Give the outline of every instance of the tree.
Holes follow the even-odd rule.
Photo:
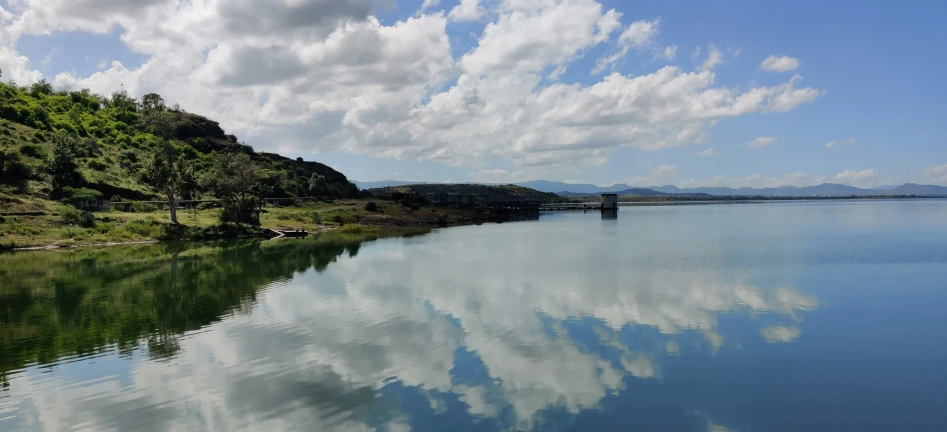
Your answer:
[[[137,108],[137,105],[134,99],[128,95],[127,91],[123,89],[112,94],[109,103],[109,105],[118,109],[122,116],[120,120],[127,122],[129,112],[135,112]]]
[[[142,128],[156,136],[165,140],[171,140],[178,125],[175,117],[167,112],[152,110],[146,112],[140,117],[139,122]]]
[[[263,177],[260,167],[245,153],[222,153],[217,155],[216,165],[206,181],[207,188],[213,192],[215,196],[222,200],[224,207],[223,219],[229,221],[255,223],[252,212],[261,197],[255,195],[259,188]]]
[[[193,172],[187,162],[176,148],[169,141],[162,141],[153,157],[146,166],[143,179],[147,184],[163,193],[167,196],[172,223],[177,224],[177,208],[182,197],[186,185],[192,183]]]
[[[310,196],[317,197],[322,197],[327,191],[327,182],[324,176],[317,174],[312,174],[309,181],[308,189]]]
[[[53,92],[53,85],[44,79],[43,79],[38,82],[31,85],[30,90],[31,96],[38,99],[42,95],[51,95]]]
[[[52,177],[53,196],[60,197],[65,186],[75,186],[79,177],[77,159],[79,153],[77,140],[72,136],[63,132],[58,132],[53,137],[53,156],[48,165],[48,170]]]
[[[145,95],[141,97],[140,107],[141,111],[148,113],[151,112],[161,112],[166,111],[166,106],[164,101],[162,97],[155,93],[150,93]]]

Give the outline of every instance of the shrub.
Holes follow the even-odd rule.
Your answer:
[[[91,160],[88,164],[89,168],[99,171],[103,171],[108,168],[107,164],[101,161],[97,160]]]
[[[0,173],[2,173],[2,177],[0,177],[0,182],[8,184],[23,184],[34,175],[34,170],[32,166],[18,158],[5,160],[0,166]]]
[[[98,199],[102,194],[98,191],[93,189],[85,188],[74,188],[69,186],[63,187],[63,198],[72,200],[93,199]]]
[[[128,222],[124,226],[125,230],[141,237],[148,238],[160,238],[163,234],[162,226],[154,220],[144,219],[146,220],[136,220]]]
[[[378,210],[378,206],[374,201],[370,201],[365,204],[364,209],[367,211],[373,212],[377,212]]]
[[[45,159],[47,155],[46,151],[42,146],[35,144],[31,144],[23,144],[19,147],[19,151],[21,155],[39,159]]]
[[[77,225],[80,220],[80,216],[82,212],[76,208],[68,205],[64,205],[59,208],[58,214],[59,213],[60,220],[63,224],[70,225]]]
[[[144,203],[136,202],[132,204],[132,211],[138,213],[152,213],[158,210],[156,206],[150,204]]]

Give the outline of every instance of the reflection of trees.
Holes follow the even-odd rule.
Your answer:
[[[92,354],[115,347],[123,355],[131,355],[144,341],[152,358],[172,358],[181,349],[177,338],[185,331],[197,329],[219,320],[225,315],[248,310],[261,286],[311,268],[321,271],[343,253],[356,256],[361,240],[336,237],[301,241],[223,243],[196,248],[178,244],[167,244],[61,252],[42,252],[0,256],[0,382],[5,382],[7,373],[31,363],[53,363],[64,356]]]

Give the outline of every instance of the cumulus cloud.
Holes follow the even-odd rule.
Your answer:
[[[768,57],[761,62],[760,68],[767,71],[778,72],[785,72],[797,69],[800,65],[800,62],[795,58],[787,56],[774,56],[776,55]]]
[[[825,146],[825,148],[833,148],[838,145],[849,145],[857,143],[857,139],[853,137],[849,139],[841,141],[829,141]]]
[[[658,33],[658,29],[661,21],[656,19],[652,21],[637,21],[632,23],[628,27],[619,37],[618,41],[622,44],[627,44],[638,48],[643,47],[651,43],[654,38]]]
[[[709,179],[691,179],[678,182],[677,186],[682,188],[705,187],[724,187],[739,188],[743,187],[758,188],[772,188],[786,186],[804,187],[817,185],[828,182],[837,183],[863,188],[872,188],[885,183],[887,177],[877,173],[873,168],[861,171],[853,170],[846,170],[834,176],[814,176],[801,172],[793,173],[782,176],[774,176],[768,177],[759,173],[743,177],[729,177],[721,174]],[[942,169],[942,174],[947,174],[947,168],[941,167],[932,167]]]
[[[817,185],[825,182],[829,178],[825,176],[816,177],[800,172],[779,176],[766,177],[759,173],[743,177],[730,177],[723,175],[718,175],[708,179],[690,179],[679,182],[677,186],[682,188],[705,187],[722,187],[739,188],[743,187],[758,188],[772,188],[784,186],[791,186],[800,187]]]
[[[768,326],[761,329],[761,334],[767,342],[776,343],[785,343],[794,341],[801,333],[799,329],[794,327],[780,326]]]
[[[421,7],[421,11],[424,11],[428,9],[436,6],[440,4],[440,0],[424,0]]]
[[[667,184],[671,177],[677,172],[677,166],[661,165],[652,169],[647,175],[631,177],[623,180],[622,183],[632,186],[658,186]]]
[[[702,142],[718,121],[751,113],[788,111],[817,99],[822,91],[802,85],[799,75],[777,85],[741,89],[719,85],[713,69],[723,58],[714,46],[700,70],[689,72],[669,66],[632,76],[612,73],[583,85],[553,81],[593,47],[612,42],[620,49],[648,49],[669,59],[676,54],[676,46],[658,47],[659,19],[623,22],[621,14],[593,0],[462,1],[449,12],[422,13],[399,22],[383,24],[372,15],[375,0],[274,0],[262,4],[249,0],[222,1],[144,0],[123,3],[110,0],[25,0],[15,14],[7,14],[0,35],[0,64],[5,76],[27,84],[43,77],[14,47],[18,35],[70,31],[106,32],[120,28],[122,41],[146,60],[135,68],[115,62],[88,77],[65,71],[54,78],[54,84],[109,94],[123,85],[133,96],[156,91],[172,103],[221,121],[222,126],[254,146],[269,151],[310,153],[339,151],[393,158],[413,158],[484,169],[487,160],[503,160],[511,172],[521,171],[540,176],[570,167],[586,168],[601,165],[616,147],[637,147],[650,150]],[[447,32],[449,20],[489,19],[473,48],[455,57]],[[605,68],[618,60],[606,58]]]
[[[885,177],[876,173],[874,169],[869,169],[860,171],[852,170],[847,170],[835,176],[835,181],[844,184],[864,188],[869,188],[878,186],[884,183]]]
[[[471,182],[482,183],[509,183],[526,180],[522,176],[522,172],[511,172],[501,169],[488,169],[471,172],[468,177]]]
[[[718,154],[715,150],[714,148],[709,148],[705,150],[697,153],[697,155],[706,157],[710,157],[715,156]]]
[[[476,21],[480,19],[484,12],[479,5],[480,0],[460,0],[460,3],[451,10],[448,15],[449,19],[453,21]]]
[[[930,167],[924,169],[925,182],[941,185],[947,185],[947,164],[943,165]]]
[[[721,51],[714,45],[710,45],[708,48],[708,53],[707,57],[701,65],[700,68],[702,70],[710,70],[714,68],[718,65],[722,63],[723,59]],[[698,52],[699,54],[699,47]]]
[[[678,46],[676,45],[672,45],[665,47],[665,48],[663,52],[663,57],[668,60],[673,60],[676,56],[678,50]]]
[[[776,139],[776,137],[768,136],[766,137],[758,137],[753,140],[747,144],[747,147],[753,149],[757,149],[765,147],[771,145]]]

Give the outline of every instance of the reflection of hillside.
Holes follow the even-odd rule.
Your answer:
[[[420,240],[389,241],[358,251],[355,243],[250,245],[182,252],[164,251],[145,260],[133,284],[111,283],[112,290],[143,298],[140,310],[153,310],[155,315],[133,341],[148,340],[151,356],[174,355],[173,366],[153,361],[132,362],[127,371],[97,377],[93,385],[50,387],[35,377],[20,376],[12,382],[18,393],[16,422],[36,421],[53,430],[76,420],[99,431],[114,423],[133,430],[395,430],[406,426],[409,419],[443,414],[456,424],[481,424],[485,430],[525,430],[568,425],[577,414],[603,406],[607,397],[631,393],[635,384],[660,382],[668,356],[710,355],[742,342],[717,323],[723,315],[770,315],[765,327],[750,333],[760,340],[789,343],[803,332],[796,327],[804,311],[817,307],[817,300],[793,289],[764,286],[744,275],[705,266],[679,268],[651,260],[651,251],[622,250],[620,245],[585,241],[586,234],[577,235],[567,251],[525,234],[528,224],[498,236],[481,234],[492,226],[452,230]],[[244,313],[182,338],[180,331],[197,328],[236,310]],[[89,267],[88,273],[125,271],[107,259]],[[628,335],[653,334],[657,349],[629,342]],[[53,312],[57,308],[54,293],[37,301]],[[86,303],[95,304],[97,289],[87,288]],[[115,407],[137,414],[134,419],[121,419]],[[122,295],[102,297],[116,303],[133,302]],[[331,261],[347,250],[358,259]],[[280,288],[260,291],[258,287],[279,280]],[[427,430],[447,430],[442,424],[429,423]],[[79,382],[90,379],[85,375],[66,378]],[[319,274],[297,272],[314,266]],[[121,341],[103,341],[95,349]],[[519,234],[532,242],[517,242]]]
[[[156,358],[174,356],[178,350],[177,335],[207,325],[234,311],[244,311],[254,302],[259,288],[276,280],[291,278],[294,273],[313,268],[321,272],[341,254],[356,255],[360,241],[335,238],[327,241],[301,241],[224,243],[195,249],[168,244],[60,252],[43,252],[2,255],[0,259],[0,377],[29,363],[53,363],[64,356],[92,354],[114,346],[126,356],[146,341],[149,354]]]

